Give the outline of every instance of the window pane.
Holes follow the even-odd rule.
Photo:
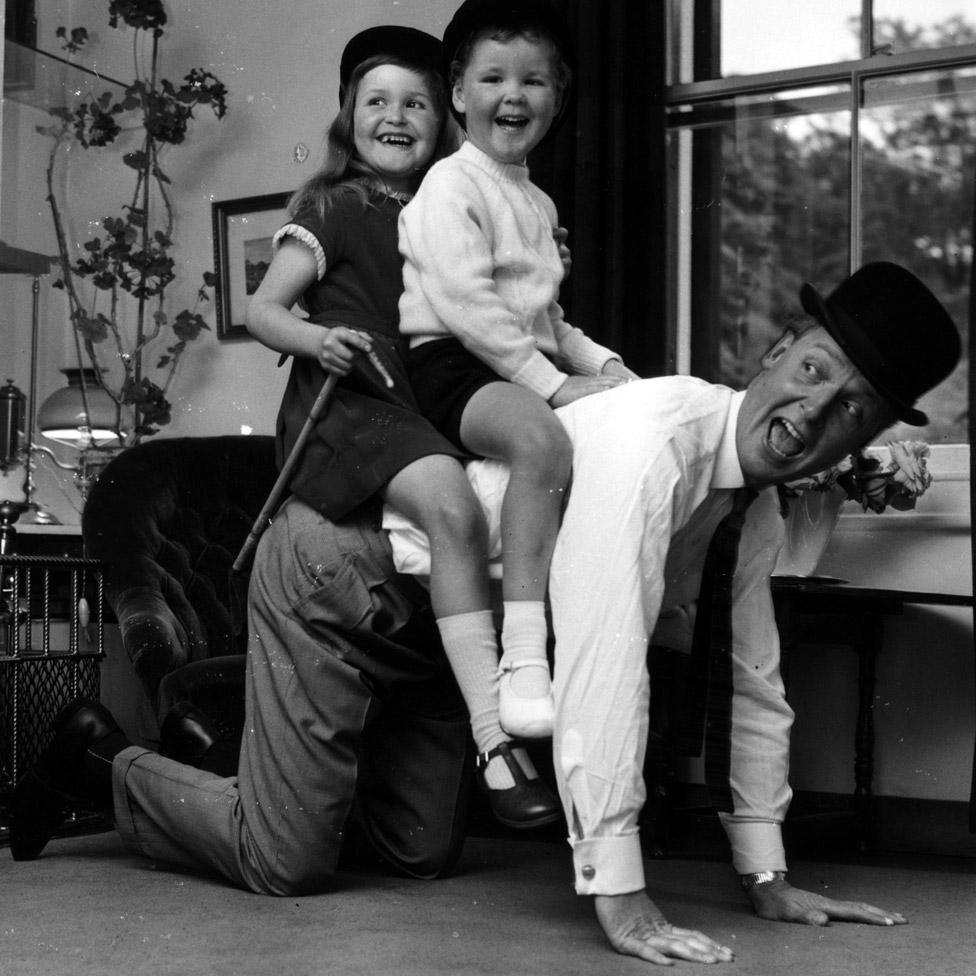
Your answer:
[[[899,53],[976,43],[976,17],[971,0],[927,0],[923,3],[918,0],[874,0],[874,50],[891,44],[889,53]]]
[[[690,111],[679,116],[682,123],[696,121],[690,139],[671,132],[672,150],[690,144],[692,176],[691,215],[684,232],[690,236],[690,310],[693,341],[691,373],[742,388],[758,369],[761,357],[786,326],[788,317],[800,310],[797,294],[803,281],[837,282],[848,273],[849,259],[850,112],[836,106],[849,104],[848,90],[838,87],[787,93],[777,99],[736,99],[708,107],[709,117]]]
[[[781,0],[721,0],[721,76],[725,77],[853,60],[860,57],[860,26],[861,0],[822,0],[818,3],[788,2]]]
[[[918,275],[941,299],[962,332],[964,349],[968,348],[968,303],[973,243],[976,124],[976,66],[954,71],[932,71],[872,80],[865,83],[861,124],[863,228],[862,232],[863,260],[887,259],[901,263]],[[927,429],[905,428],[895,431],[898,437],[921,437],[935,444],[967,441],[967,355],[952,377],[920,404],[933,421]]]

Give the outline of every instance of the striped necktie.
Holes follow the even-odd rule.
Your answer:
[[[700,756],[704,729],[706,780],[716,807],[721,810],[731,810],[731,798],[728,784],[730,757],[732,678],[732,588],[738,557],[738,548],[747,509],[759,494],[753,489],[744,487],[735,490],[732,509],[717,525],[706,553],[697,605],[689,668],[689,678],[683,707],[679,749],[690,755]]]

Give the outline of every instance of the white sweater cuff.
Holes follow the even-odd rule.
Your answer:
[[[576,893],[582,895],[611,895],[635,892],[646,888],[639,834],[634,833],[629,835],[570,840],[573,852],[575,887]]]
[[[606,363],[612,359],[622,360],[620,356],[613,351],[594,342],[579,330],[575,329],[564,337],[560,344],[560,351],[577,374],[584,375],[599,375]]]
[[[547,401],[562,385],[568,377],[566,373],[561,371],[541,352],[536,351],[531,357],[512,377],[512,382],[520,386],[530,389]]]

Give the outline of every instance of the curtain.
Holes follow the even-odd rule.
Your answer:
[[[663,96],[665,77],[665,4],[638,0],[608,3],[603,0],[556,0],[569,21],[576,41],[576,70],[568,107],[559,125],[536,150],[530,162],[533,179],[554,198],[562,225],[569,228],[573,267],[560,295],[569,322],[581,328],[592,338],[621,353],[626,363],[642,376],[665,372],[667,343],[665,292],[665,138]]]

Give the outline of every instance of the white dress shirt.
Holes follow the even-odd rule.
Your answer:
[[[554,685],[556,700],[554,764],[573,849],[576,890],[581,894],[621,894],[646,887],[637,826],[646,793],[642,773],[648,730],[650,690],[646,655],[652,633],[678,609],[697,601],[703,562],[714,528],[731,507],[733,491],[745,483],[735,448],[735,424],[744,394],[689,377],[668,377],[629,383],[577,401],[557,411],[574,445],[573,480],[552,563],[549,588],[556,642]],[[733,588],[733,683],[731,753],[732,814],[720,814],[731,844],[733,865],[739,873],[786,869],[780,826],[792,795],[787,783],[791,710],[786,702],[779,670],[779,644],[768,581],[785,533],[775,490],[762,491],[747,513]],[[399,569],[422,574],[429,571],[429,557],[417,548],[424,536],[389,509],[384,516]],[[496,462],[475,462],[468,473],[495,527],[508,473]]]
[[[619,894],[645,888],[637,821],[646,796],[642,773],[648,731],[649,681],[646,664],[648,642],[663,611],[696,601],[705,553],[715,526],[731,507],[733,490],[745,484],[735,449],[735,423],[744,394],[686,376],[635,382],[573,403],[561,415],[574,446],[573,484],[553,558],[549,587],[556,639],[554,760],[573,849],[576,889],[581,894]],[[786,869],[780,827],[791,797],[787,782],[789,735],[792,718],[779,673],[779,645],[768,582],[784,534],[774,489],[766,491],[752,504],[743,530],[733,591],[733,676],[731,778],[734,813],[722,816],[738,873]]]

